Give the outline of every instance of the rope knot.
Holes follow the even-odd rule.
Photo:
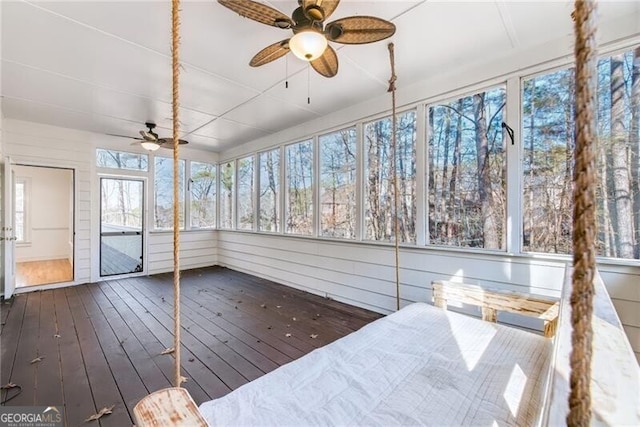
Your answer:
[[[388,92],[394,92],[396,89],[395,83],[397,79],[395,75],[393,75],[389,80],[389,85]]]

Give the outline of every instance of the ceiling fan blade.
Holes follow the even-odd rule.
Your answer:
[[[173,147],[173,138],[159,138],[156,142],[162,147],[169,148]],[[188,141],[181,139],[179,139],[179,144],[182,145],[188,144]]]
[[[363,44],[370,43],[382,40],[392,36],[395,32],[396,28],[394,24],[390,22],[380,18],[368,16],[353,16],[340,19],[327,24],[325,28],[325,34],[330,41],[346,44]]]
[[[336,75],[338,71],[338,60],[337,55],[335,51],[331,46],[328,46],[322,56],[310,62],[313,69],[323,76],[328,78],[332,77]]]
[[[286,39],[279,42],[273,44],[263,49],[254,56],[251,60],[249,64],[250,66],[255,67],[261,66],[266,64],[279,58],[285,55],[289,52],[289,44],[288,46],[289,39]]]
[[[131,139],[139,141],[140,141],[144,140],[142,138],[134,137],[126,135],[114,134],[106,133],[106,135],[111,136],[124,138]]]
[[[278,28],[287,29],[292,27],[293,23],[288,16],[273,8],[264,4],[249,0],[217,0],[220,4],[228,8],[242,16],[267,25],[274,26]]]
[[[325,20],[329,18],[329,17],[335,10],[339,4],[340,0],[303,0],[301,5],[304,12],[314,8],[321,7],[324,12],[324,15],[321,20]]]

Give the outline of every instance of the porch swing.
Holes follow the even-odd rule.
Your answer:
[[[639,402],[640,380],[635,358],[616,357],[622,371],[611,384],[591,377],[594,325],[594,292],[596,316],[603,316],[610,326],[618,322],[617,328],[608,330],[601,350],[603,360],[631,350],[595,268],[595,240],[594,97],[593,77],[595,72],[595,2],[591,0],[575,0],[576,112],[576,153],[575,166],[573,270],[566,278],[561,307],[539,301],[529,296],[518,296],[487,292],[475,294],[467,288],[447,283],[435,283],[433,287],[435,307],[417,303],[399,310],[399,243],[397,237],[395,247],[397,312],[373,323],[352,334],[276,370],[219,399],[204,403],[199,409],[181,384],[183,380],[180,369],[180,302],[178,180],[174,180],[174,381],[175,387],[157,391],[142,399],[133,409],[136,426],[203,426],[242,422],[236,417],[248,415],[243,420],[274,421],[281,425],[302,422],[309,424],[358,423],[358,419],[347,418],[369,403],[367,383],[375,389],[377,384],[394,379],[385,374],[400,366],[384,366],[385,360],[379,359],[371,377],[362,373],[373,368],[363,356],[369,348],[363,344],[386,331],[391,339],[396,339],[392,347],[382,350],[391,354],[406,344],[399,341],[406,324],[401,322],[403,316],[415,323],[414,312],[428,312],[432,318],[444,319],[445,325],[461,322],[494,334],[494,328],[507,334],[520,336],[518,344],[536,339],[552,360],[535,365],[547,371],[537,373],[543,383],[539,388],[541,396],[524,398],[541,400],[527,420],[536,425],[563,423],[573,426],[585,426],[594,422],[640,424]],[[496,309],[509,309],[514,298],[528,311],[545,321],[545,335],[552,336],[557,326],[559,332],[552,345],[547,338],[453,313],[455,317],[437,307],[446,308],[447,300],[459,298],[466,302],[480,301],[484,320],[496,321]],[[174,174],[177,174],[179,158],[179,0],[172,0],[172,33]],[[402,384],[382,384],[394,393],[409,397],[409,402],[399,402],[402,408],[414,413],[420,408],[411,401],[413,391],[424,388],[422,381],[440,381],[438,386],[447,387],[443,371],[437,378],[421,372],[422,376],[410,378],[415,388],[403,395]],[[337,399],[345,400],[331,412],[316,398],[314,378],[337,377],[330,390],[319,390]],[[393,124],[392,149],[395,154],[395,119],[396,115],[394,49],[390,43],[392,111]],[[384,419],[384,415],[363,413],[363,423],[382,424],[396,418]],[[342,365],[356,366],[353,379],[341,377],[334,371]],[[596,392],[596,399],[612,398],[592,411],[592,392]],[[313,366],[328,359],[327,371],[313,372]],[[432,413],[455,409],[457,402],[450,402],[448,407],[428,409]],[[459,346],[464,357],[462,338],[449,336],[448,340]],[[515,350],[508,344],[494,354],[509,354]],[[286,399],[294,397],[301,411],[290,418],[296,406]],[[478,416],[493,417],[491,410],[482,408]],[[395,206],[397,211],[397,182],[393,171]],[[411,351],[429,342],[419,341],[412,344]],[[481,420],[472,417],[464,420],[471,425]],[[397,214],[395,220],[396,238],[399,234]],[[594,372],[601,376],[604,371],[598,366]],[[571,305],[570,317],[566,303],[568,298]],[[435,416],[431,423],[446,419]],[[264,396],[272,392],[281,394],[277,396]],[[367,402],[356,401],[368,395]],[[407,422],[420,423],[416,417]],[[438,367],[430,366],[432,375]],[[602,339],[595,330],[596,341]]]

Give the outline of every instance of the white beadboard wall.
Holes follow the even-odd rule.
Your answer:
[[[75,276],[74,284],[86,283],[99,280],[99,212],[100,208],[98,175],[95,165],[95,148],[102,148],[132,151],[132,147],[125,140],[98,134],[5,118],[4,123],[3,155],[11,157],[12,162],[45,166],[54,166],[72,168],[76,170],[76,188],[75,225],[76,231]],[[193,268],[214,265],[217,260],[217,250],[216,231],[209,230],[181,232],[181,268]],[[149,232],[146,237],[148,241],[146,266],[148,274],[172,271],[172,233],[159,233]],[[214,153],[184,148],[181,157],[195,160],[216,162],[218,156]],[[152,194],[152,185],[148,183],[147,194]],[[150,206],[146,206],[150,218]]]
[[[216,263],[218,254],[216,231],[210,230],[206,231],[192,231],[181,233],[180,244],[180,269],[183,270],[214,265]],[[151,233],[149,237],[148,254],[148,274],[153,274],[173,271],[173,233],[161,232],[163,233]]]
[[[76,203],[75,216],[76,244],[74,270],[75,283],[85,283],[90,281],[91,275],[91,198],[92,170],[89,159],[94,157],[89,133],[28,122],[14,120],[5,118],[4,124],[5,128],[3,155],[11,157],[11,161],[15,163],[44,166],[70,168],[75,170],[75,197]]]
[[[396,304],[394,249],[389,245],[346,242],[254,233],[218,231],[218,264],[265,278],[316,294],[383,313],[394,312]],[[402,305],[417,301],[431,301],[431,280],[453,280],[495,288],[559,297],[567,258],[550,259],[525,256],[509,256],[505,254],[472,253],[450,250],[402,247],[400,257],[401,271],[400,276]],[[610,264],[600,264],[599,268],[637,357],[640,362],[640,267]]]

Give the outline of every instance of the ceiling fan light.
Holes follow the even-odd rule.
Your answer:
[[[150,151],[154,151],[158,150],[160,146],[155,142],[147,141],[143,141],[142,143],[141,141],[141,146],[146,150]]]
[[[299,58],[306,61],[312,61],[322,56],[328,44],[327,39],[321,33],[311,30],[303,31],[296,34],[289,40],[289,49]]]

